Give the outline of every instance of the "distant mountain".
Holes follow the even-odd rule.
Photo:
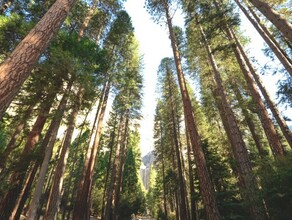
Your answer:
[[[142,158],[142,162],[143,164],[140,169],[140,173],[142,180],[144,186],[147,191],[149,189],[150,177],[150,170],[151,166],[153,163],[155,159],[154,152],[152,151],[150,152]]]
[[[147,167],[148,167],[153,164],[154,160],[155,160],[154,151],[150,151],[149,153],[145,155],[142,159],[143,164]]]

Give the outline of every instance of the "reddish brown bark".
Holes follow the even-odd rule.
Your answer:
[[[90,22],[90,21],[94,15],[95,11],[97,7],[98,0],[93,0],[92,6],[87,13],[87,14],[80,28],[78,36],[78,40],[80,40],[84,35],[84,33]]]
[[[11,152],[17,147],[16,142],[18,138],[23,130],[29,117],[30,117],[33,110],[33,106],[29,106],[27,110],[25,112],[20,122],[16,128],[11,138],[4,151],[1,155],[0,162],[0,170],[4,168],[7,160]]]
[[[211,49],[206,39],[204,31],[200,24],[198,24],[203,41],[205,47],[208,55],[209,61],[212,67],[215,80],[219,97],[221,102],[223,114],[221,113],[222,120],[227,120],[222,122],[227,130],[226,131],[230,140],[231,144],[232,155],[236,161],[236,166],[239,177],[239,185],[242,187],[241,190],[243,197],[248,203],[249,211],[253,219],[266,219],[265,210],[263,205],[257,196],[257,185],[252,169],[247,150],[233,112],[228,102],[227,97],[225,92],[220,74]]]
[[[290,75],[292,76],[292,65],[291,61],[288,57],[275,41],[271,39],[271,35],[268,31],[267,29],[262,29],[264,28],[263,25],[260,25],[258,18],[257,21],[252,18],[249,14],[248,12],[238,0],[235,0],[237,4],[245,15],[255,28],[267,44],[274,53]],[[252,15],[256,16],[258,15],[254,14]]]
[[[108,162],[107,163],[107,168],[106,177],[104,183],[103,201],[102,208],[102,217],[105,218],[105,208],[106,198],[108,191],[108,184],[110,175],[111,165],[112,158],[113,152],[113,148],[116,135],[117,121],[117,115],[115,115],[114,124],[113,130],[112,131],[110,135],[110,141],[108,145],[109,150],[110,149]]]
[[[87,158],[84,165],[83,174],[80,180],[79,189],[77,193],[77,198],[75,203],[79,205],[74,206],[73,215],[73,219],[87,219],[89,214],[90,203],[92,180],[94,172],[93,171],[95,166],[96,158],[98,152],[99,142],[102,130],[103,121],[106,110],[108,98],[110,90],[110,82],[107,82],[105,86],[104,93],[101,97],[99,104],[100,106],[96,114],[95,120],[98,118],[98,122],[96,127],[95,138],[92,146],[88,148],[87,153]],[[93,127],[95,126],[95,122],[94,123]]]
[[[11,54],[0,67],[0,119],[4,113],[23,83],[27,78],[32,70],[33,66],[38,60],[40,56],[47,47],[49,43],[53,38],[69,12],[75,0],[57,0],[43,17],[14,50]]]
[[[240,91],[237,85],[235,84],[232,85],[233,89],[233,90],[238,101],[241,107],[245,120],[248,126],[258,151],[261,156],[265,155],[266,153],[263,147],[261,142],[261,138],[259,136],[256,131],[256,127],[248,111],[244,106],[244,101]]]
[[[172,132],[175,149],[175,151],[177,159],[178,175],[179,179],[179,188],[180,204],[179,208],[180,208],[179,214],[180,212],[180,218],[183,219],[188,220],[189,216],[187,212],[187,206],[185,198],[187,197],[187,195],[184,186],[184,180],[183,176],[182,163],[180,155],[180,149],[178,139],[179,138],[177,132],[178,126],[176,122],[175,112],[171,84],[171,74],[169,69],[167,67],[166,71],[166,75],[168,82],[168,93],[171,100],[170,99],[171,116],[172,124],[172,128],[173,132]]]
[[[272,151],[275,156],[282,155],[284,155],[284,150],[277,133],[272,121],[269,116],[268,112],[263,102],[254,82],[251,71],[252,71],[249,67],[246,62],[247,60],[243,58],[243,53],[244,51],[240,49],[241,46],[239,42],[236,37],[228,27],[226,27],[226,32],[228,36],[231,41],[235,41],[235,45],[233,48],[234,53],[236,57],[238,63],[246,80],[247,84],[252,96],[254,102],[257,108],[259,117],[270,145]]]
[[[115,190],[115,194],[113,210],[113,218],[114,220],[118,220],[119,219],[117,211],[118,211],[119,202],[120,198],[120,194],[122,191],[122,185],[124,168],[127,150],[126,148],[128,140],[128,129],[129,117],[126,112],[125,118],[125,122],[123,134],[123,139],[121,145],[119,160],[119,170],[118,170],[116,183]]]
[[[32,186],[37,172],[40,164],[36,163],[32,166],[32,168],[28,173],[26,180],[23,186],[23,188],[21,192],[17,202],[12,212],[10,219],[19,219],[23,211],[23,209],[27,200],[29,196],[30,191]]]
[[[124,118],[121,116],[119,124],[118,134],[117,143],[115,151],[115,153],[113,165],[111,173],[111,178],[110,183],[107,189],[106,202],[105,209],[104,220],[112,220],[112,214],[114,202],[113,200],[115,197],[115,188],[116,184],[118,167],[119,161],[119,154],[121,145],[123,125]]]
[[[199,184],[204,206],[205,206],[206,210],[207,219],[220,219],[220,216],[214,194],[214,191],[207,167],[205,157],[202,149],[201,142],[197,127],[193,116],[192,107],[186,85],[184,77],[179,53],[173,30],[171,18],[168,9],[167,1],[163,1],[168,25],[173,53],[177,70],[177,74],[181,93],[182,97],[185,116],[188,128],[189,128],[191,143],[192,146],[198,173]]]
[[[73,83],[72,79],[68,84],[63,96],[56,111],[48,130],[46,135],[42,143],[41,148],[42,153],[41,157],[38,162],[41,166],[40,172],[33,196],[28,214],[28,218],[31,219],[36,219],[37,215],[37,211],[41,196],[46,174],[48,169],[50,159],[51,159],[52,154],[57,135],[62,119],[66,106],[68,98]]]
[[[40,108],[38,116],[30,133],[27,139],[27,141],[21,154],[19,162],[17,164],[17,170],[13,172],[10,182],[10,188],[6,194],[1,202],[0,206],[0,210],[6,210],[0,213],[0,219],[8,219],[12,211],[15,206],[17,199],[21,191],[22,185],[25,178],[27,169],[31,161],[29,157],[36,145],[39,139],[40,134],[48,117],[49,113],[53,101],[52,98],[49,102],[43,103],[41,108]]]
[[[66,136],[62,148],[59,160],[58,159],[58,164],[55,171],[53,183],[50,192],[45,214],[44,219],[47,220],[55,219],[58,209],[61,197],[61,190],[63,185],[64,173],[66,168],[69,149],[71,143],[76,121],[78,114],[79,110],[81,106],[83,94],[83,89],[80,88],[77,95],[77,99],[74,104],[72,111],[69,118],[68,126]]]
[[[292,27],[291,23],[290,23],[277,12],[270,7],[269,4],[261,0],[247,0],[256,7],[268,20],[274,24],[283,35],[285,37],[291,42],[292,42]]]
[[[186,132],[187,150],[188,163],[189,179],[189,184],[190,192],[189,190],[190,196],[190,212],[191,220],[196,220],[197,218],[197,211],[196,206],[197,206],[195,198],[195,193],[194,180],[193,169],[192,167],[193,161],[191,157],[191,149],[188,130],[186,127]]]
[[[286,122],[281,115],[276,105],[272,100],[269,95],[268,92],[263,85],[259,76],[256,72],[246,54],[241,44],[237,38],[236,37],[234,33],[233,32],[233,36],[235,36],[235,39],[238,47],[253,77],[265,99],[267,103],[267,104],[276,120],[290,147],[292,147],[292,134]],[[284,150],[282,146],[281,145],[281,149],[279,149],[280,154],[278,155],[282,155],[282,150],[284,154]]]

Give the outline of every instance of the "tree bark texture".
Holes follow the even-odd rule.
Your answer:
[[[22,186],[26,175],[27,170],[31,161],[29,157],[37,144],[41,133],[49,114],[49,112],[53,102],[53,99],[49,99],[48,102],[42,104],[42,107],[40,108],[38,116],[29,135],[28,136],[27,141],[21,154],[20,159],[17,163],[17,169],[13,173],[10,182],[10,188],[2,200],[0,206],[0,210],[5,210],[0,213],[0,219],[8,219],[17,201],[17,199],[21,191]],[[56,96],[52,96],[51,98]]]
[[[39,165],[36,161],[35,164],[32,165],[32,169],[29,172],[26,178],[26,180],[23,186],[23,188],[18,199],[16,204],[12,212],[10,219],[19,219],[21,215],[26,202],[29,197],[30,192],[36,175],[39,167]]]
[[[75,124],[81,104],[83,95],[83,90],[81,87],[78,92],[77,97],[78,100],[76,100],[71,113],[70,115],[66,136],[62,148],[60,157],[58,161],[58,164],[55,171],[53,184],[51,188],[45,215],[43,219],[48,220],[55,219],[58,209],[60,203],[61,195],[61,191],[63,186],[64,174],[66,168],[68,155],[70,146],[71,143],[74,130]]]
[[[169,69],[167,67],[166,71],[166,75],[168,82],[168,92],[170,99],[171,116],[172,124],[172,128],[173,132],[172,132],[175,149],[175,152],[177,159],[178,174],[179,180],[179,185],[180,205],[180,218],[182,219],[189,220],[189,216],[187,212],[187,206],[185,198],[187,197],[184,186],[183,172],[182,167],[182,162],[180,156],[179,142],[178,141],[177,126],[175,115],[174,103],[172,92],[170,74],[171,74]]]
[[[38,207],[42,193],[43,186],[45,181],[45,179],[49,165],[49,162],[52,156],[53,149],[59,128],[63,117],[67,102],[68,98],[73,83],[72,79],[68,84],[63,96],[56,111],[48,130],[46,135],[42,143],[41,148],[42,153],[41,157],[42,157],[39,162],[41,165],[40,173],[38,179],[30,206],[28,214],[28,219],[32,220],[37,218],[37,213]]]
[[[261,0],[247,0],[258,9],[271,23],[275,25],[275,26],[283,35],[288,41],[292,42],[292,27],[291,23],[290,23],[277,12],[270,7],[269,4]]]
[[[83,171],[84,175],[81,176],[76,202],[77,205],[74,206],[73,219],[86,219],[89,217],[90,203],[92,183],[94,171],[95,164],[98,151],[99,143],[101,135],[103,125],[103,121],[106,110],[107,104],[108,99],[111,85],[108,81],[105,86],[104,94],[102,94],[102,98],[99,103],[101,105],[96,114],[96,119],[98,118],[97,128],[96,129],[94,141],[91,147],[88,148],[87,155],[88,160],[86,160]]]
[[[273,123],[271,119],[259,93],[254,82],[253,77],[251,72],[255,71],[254,69],[250,69],[246,61],[243,56],[243,50],[240,50],[241,45],[240,44],[236,37],[228,27],[227,26],[226,31],[228,36],[231,42],[235,40],[235,44],[233,48],[234,53],[238,63],[246,80],[247,84],[252,96],[254,102],[257,108],[259,117],[270,145],[272,151],[275,156],[284,155],[284,150],[277,133]]]
[[[90,22],[90,21],[94,15],[96,8],[97,8],[98,0],[93,0],[92,6],[87,13],[85,18],[80,28],[78,35],[78,40],[80,40],[84,35],[84,33]]]
[[[195,158],[196,166],[197,166],[200,191],[202,195],[204,205],[206,209],[207,219],[213,220],[220,219],[220,216],[217,204],[215,198],[214,191],[207,167],[205,157],[202,148],[200,139],[193,115],[192,108],[184,77],[179,53],[173,30],[171,18],[168,10],[168,6],[165,0],[165,10],[168,26],[173,52],[174,57],[177,70],[177,74],[181,93],[182,97],[187,126],[185,126],[189,128],[191,142]]]
[[[236,165],[239,176],[239,180],[242,192],[243,197],[248,203],[248,207],[250,214],[253,219],[266,219],[264,207],[260,200],[258,199],[257,194],[257,184],[252,169],[247,150],[233,112],[228,102],[227,97],[224,90],[222,80],[214,57],[211,49],[206,39],[204,31],[200,23],[199,26],[204,45],[206,49],[209,59],[209,61],[212,67],[215,80],[217,87],[218,94],[222,103],[223,116],[226,120],[227,133],[230,139],[231,145],[232,153],[236,161]]]
[[[11,54],[0,67],[0,119],[19,90],[24,81],[26,80],[30,73],[34,65],[38,60],[40,56],[47,47],[49,43],[53,38],[55,34],[58,30],[68,14],[75,0],[57,0],[43,17],[14,50]]]
[[[191,220],[196,220],[197,218],[197,214],[195,196],[194,178],[193,172],[193,168],[192,167],[193,161],[191,157],[191,147],[190,143],[189,134],[188,128],[186,128],[186,132],[187,150],[188,163],[189,175],[189,185],[190,191],[189,190],[190,201],[190,206]]]
[[[264,30],[257,21],[252,18],[248,12],[238,0],[235,0],[237,4],[245,15],[255,28],[267,44],[283,65],[291,77],[292,75],[292,64],[288,57],[278,46],[270,37],[272,35],[267,33],[268,30],[266,29]]]
[[[117,146],[116,144],[115,155],[112,170],[111,174],[111,178],[110,183],[107,190],[107,196],[105,208],[105,216],[104,220],[112,220],[113,209],[115,194],[115,190],[117,178],[117,172],[119,161],[119,155],[121,144],[122,135],[121,135],[123,127],[124,122],[123,124],[124,119],[121,115],[120,118],[118,133]]]
[[[110,149],[108,162],[107,163],[107,168],[106,175],[104,183],[104,187],[102,208],[102,212],[103,220],[105,217],[105,208],[106,198],[108,190],[108,184],[110,176],[111,162],[112,161],[113,149],[114,144],[116,135],[117,121],[117,115],[115,115],[114,124],[113,130],[110,135],[110,141],[108,145],[109,150]]]
[[[262,156],[266,154],[264,147],[262,146],[261,139],[257,133],[256,131],[256,127],[248,111],[244,106],[244,101],[241,92],[235,82],[233,85],[232,83],[232,88],[237,99],[241,107],[244,118],[250,131],[254,141],[259,154]]]
[[[123,178],[124,168],[126,157],[127,151],[128,133],[129,117],[127,112],[125,115],[125,122],[123,134],[123,139],[121,145],[119,160],[120,161],[119,165],[119,169],[117,175],[117,183],[115,189],[115,194],[113,212],[113,219],[115,220],[119,220],[118,213],[118,209],[120,197],[120,193],[122,192],[122,184]]]
[[[234,36],[239,49],[248,67],[249,68],[254,79],[261,92],[267,103],[267,104],[276,120],[282,132],[291,148],[292,148],[292,134],[286,122],[281,115],[276,105],[272,100],[267,90],[262,83],[260,77],[256,72],[246,54],[241,44],[234,34]],[[284,151],[282,147],[283,153]]]

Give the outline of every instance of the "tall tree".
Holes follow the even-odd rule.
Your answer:
[[[247,150],[240,131],[233,113],[228,103],[222,84],[222,80],[220,76],[219,71],[210,47],[208,43],[203,29],[201,25],[199,26],[203,41],[205,45],[214,74],[214,76],[222,103],[224,114],[227,120],[228,126],[231,136],[231,142],[233,155],[235,159],[237,164],[236,164],[238,171],[241,184],[244,188],[242,189],[244,197],[250,202],[249,208],[251,215],[256,219],[265,219],[265,212],[263,204],[259,200],[256,195],[257,187],[256,181],[253,173]],[[250,190],[249,192],[246,190]]]
[[[30,133],[28,137],[20,158],[17,164],[17,169],[13,174],[11,178],[11,185],[9,190],[4,197],[1,202],[0,206],[2,210],[6,210],[0,214],[1,218],[8,219],[14,207],[20,192],[25,178],[26,172],[31,162],[29,158],[32,155],[38,141],[39,141],[40,135],[47,119],[57,91],[53,91],[48,98],[47,102],[43,102],[39,110],[38,116]]]
[[[248,2],[249,2],[255,6],[269,21],[274,24],[277,28],[283,35],[288,41],[292,42],[292,26],[287,19],[284,18],[267,3],[261,0],[248,0]]]
[[[167,97],[169,104],[170,112],[171,110],[169,117],[170,115],[172,126],[172,133],[174,146],[176,154],[177,165],[178,171],[178,178],[179,182],[178,184],[180,199],[180,206],[179,204],[180,212],[179,211],[181,220],[182,219],[186,219],[187,220],[189,217],[187,209],[186,199],[187,195],[184,185],[185,185],[184,180],[182,165],[182,161],[180,155],[179,137],[178,128],[179,126],[176,119],[177,117],[177,113],[175,113],[176,110],[174,105],[175,101],[174,101],[176,97],[173,94],[174,91],[176,91],[174,84],[174,80],[172,75],[171,64],[174,62],[170,59],[166,58],[162,60],[160,67],[160,72],[165,75],[166,86],[165,87],[168,98]]]
[[[57,0],[39,22],[28,34],[14,50],[12,53],[0,67],[0,103],[0,117],[2,117],[7,108],[19,90],[21,86],[30,74],[31,70],[32,70],[34,65],[38,60],[40,56],[47,47],[50,41],[51,41],[68,14],[75,1],[73,0]]]
[[[289,74],[292,75],[292,63],[288,56],[279,46],[275,39],[271,39],[272,37],[271,33],[268,30],[263,24],[259,23],[260,22],[259,19],[256,14],[252,11],[250,12],[254,14],[253,15],[255,19],[253,19],[244,6],[237,0],[235,0],[237,4],[245,15],[255,28],[274,53],[283,65]]]
[[[41,150],[46,152],[41,156],[43,156],[43,160],[41,165],[40,172],[34,193],[30,206],[30,209],[28,213],[28,218],[33,219],[37,218],[36,217],[36,213],[38,208],[39,202],[41,195],[43,186],[45,181],[45,177],[49,166],[49,162],[51,158],[58,131],[62,120],[68,99],[69,93],[70,93],[73,82],[73,80],[70,80],[65,91],[63,96],[56,111],[54,118],[53,118],[49,128],[48,129],[47,133],[42,143]]]
[[[89,215],[91,193],[92,181],[96,158],[98,151],[103,122],[103,118],[106,110],[107,102],[110,90],[117,72],[121,71],[126,62],[132,62],[128,56],[131,54],[131,44],[133,44],[133,28],[130,19],[129,15],[124,11],[120,11],[118,14],[116,19],[113,23],[109,33],[105,41],[105,45],[109,51],[108,60],[109,64],[105,74],[107,79],[104,97],[101,103],[101,111],[97,112],[98,120],[96,125],[97,129],[94,135],[94,140],[92,146],[88,147],[88,149],[83,171],[82,176],[80,180],[78,194],[77,199],[79,201],[77,202],[84,205],[79,205],[74,207],[74,219],[87,218],[87,217],[83,215]]]
[[[203,202],[205,206],[208,219],[219,219],[220,217],[214,194],[214,192],[206,164],[204,154],[202,150],[201,141],[198,132],[197,126],[194,119],[192,108],[188,92],[186,86],[181,63],[179,52],[177,45],[175,36],[173,31],[172,22],[171,16],[169,10],[169,1],[163,0],[159,1],[147,1],[147,6],[153,16],[160,16],[164,13],[166,18],[171,41],[172,48],[176,66],[177,70],[177,75],[179,83],[182,98],[187,125],[185,126],[189,129],[191,142],[195,158],[200,186],[200,190],[203,198]]]
[[[65,139],[64,142],[55,172],[53,184],[51,188],[47,206],[46,207],[46,212],[44,218],[47,219],[55,219],[60,201],[61,197],[61,192],[64,176],[65,169],[66,167],[69,149],[71,143],[77,117],[79,111],[82,103],[82,99],[84,94],[83,88],[79,88],[79,90],[77,94],[76,95],[76,99],[78,100],[74,100],[73,107],[70,115],[69,116],[68,126]]]

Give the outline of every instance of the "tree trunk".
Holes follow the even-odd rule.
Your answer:
[[[91,189],[92,185],[92,181],[96,159],[98,151],[99,143],[101,135],[104,116],[106,111],[107,103],[111,85],[109,81],[105,86],[104,94],[102,94],[103,98],[99,103],[101,108],[98,108],[97,115],[96,113],[96,118],[98,118],[97,128],[95,134],[95,138],[92,146],[88,148],[87,155],[88,160],[85,161],[83,172],[86,175],[82,175],[80,180],[79,189],[77,193],[77,199],[75,203],[74,209],[73,214],[73,219],[88,219],[89,217]]]
[[[108,145],[108,147],[110,150],[109,157],[107,165],[107,170],[105,179],[104,184],[104,188],[102,204],[102,219],[105,219],[105,207],[106,199],[108,188],[109,187],[107,187],[110,174],[111,163],[112,159],[113,150],[114,142],[116,134],[116,128],[117,120],[117,116],[115,116],[114,123],[114,127],[112,132],[111,133],[110,137],[110,141]]]
[[[180,152],[178,138],[177,129],[178,125],[176,124],[176,120],[174,108],[174,103],[172,92],[170,74],[171,74],[169,69],[167,67],[167,71],[168,89],[168,93],[170,98],[171,118],[172,122],[173,138],[175,148],[175,152],[177,159],[179,186],[178,186],[180,191],[179,196],[180,194],[180,219],[183,219],[188,220],[189,218],[187,211],[187,207],[185,198],[187,197],[184,186],[183,174],[181,158],[180,157]]]
[[[279,45],[274,43],[276,42],[274,41],[270,38],[271,34],[266,33],[267,29],[266,30],[262,29],[262,28],[257,21],[256,21],[250,16],[248,12],[238,0],[235,0],[237,4],[245,15],[255,28],[267,44],[283,65],[291,77],[292,75],[292,67],[291,60],[289,60],[288,56],[285,54],[283,52],[278,46]]]
[[[39,167],[39,164],[36,162],[31,169],[28,174],[22,190],[19,197],[17,202],[12,212],[10,219],[19,219],[22,212],[25,204],[29,196],[29,193],[33,184],[33,182],[34,180]]]
[[[74,152],[72,158],[72,163],[70,171],[70,175],[68,182],[68,186],[74,185],[71,191],[71,187],[66,188],[63,197],[63,199],[66,203],[65,207],[63,207],[63,212],[62,219],[70,219],[71,213],[73,210],[73,206],[75,203],[76,194],[80,177],[76,177],[73,181],[74,176],[72,175],[71,174],[75,172],[81,167],[79,165],[78,167],[79,158],[79,154],[78,156],[79,151],[82,151],[81,139],[84,134],[85,134],[84,129],[85,129],[88,116],[92,110],[92,106],[93,106],[95,102],[92,102],[91,106],[89,107],[85,116],[83,120],[81,129],[77,138],[76,137],[78,145],[75,147]]]
[[[15,145],[18,138],[20,134],[23,130],[25,126],[27,121],[31,115],[34,106],[32,105],[28,107],[28,108],[25,112],[20,122],[16,128],[11,138],[4,151],[1,155],[0,164],[0,171],[5,168],[5,165],[8,158],[10,154],[15,148],[18,145]]]
[[[126,158],[127,148],[126,150],[128,139],[128,128],[129,118],[128,113],[129,112],[125,113],[125,122],[123,134],[123,139],[121,144],[120,155],[119,162],[120,160],[119,166],[119,170],[117,174],[117,183],[115,189],[115,194],[113,212],[113,220],[119,220],[117,212],[118,212],[119,201],[120,199],[120,194],[122,191],[122,186],[124,167]]]
[[[272,151],[274,155],[275,156],[279,156],[284,155],[285,152],[277,134],[276,130],[271,119],[270,118],[267,110],[256,87],[256,86],[252,77],[252,72],[255,70],[248,68],[250,67],[246,64],[248,60],[244,59],[243,55],[244,51],[239,49],[241,46],[234,33],[226,26],[226,31],[228,38],[229,36],[230,41],[235,41],[235,44],[233,48],[234,53],[236,57],[238,63],[246,80],[247,84],[252,96],[254,102],[257,108],[259,117],[270,145]]]
[[[196,219],[197,214],[195,196],[194,179],[192,164],[193,162],[191,158],[191,148],[190,144],[189,133],[188,128],[186,128],[186,132],[187,150],[188,162],[189,176],[190,198],[190,202],[191,208],[190,206],[191,216],[190,220],[196,220],[197,218]]]
[[[68,98],[73,83],[72,79],[67,86],[67,87],[56,111],[53,119],[50,125],[46,135],[42,143],[41,150],[44,153],[40,156],[42,157],[39,163],[42,163],[41,166],[40,172],[33,196],[28,214],[28,219],[32,220],[37,218],[37,213],[38,207],[42,193],[43,186],[45,181],[45,177],[47,173],[49,162],[52,156],[53,149],[59,128],[63,117],[67,102]]]
[[[257,22],[257,23],[268,36],[279,49],[280,51],[281,49],[282,54],[284,54],[287,60],[292,64],[292,61],[288,55],[281,47],[277,40],[276,40],[274,36],[265,25],[261,20],[257,14],[255,12],[252,7],[248,4],[247,5],[248,9]],[[285,42],[288,48],[292,49],[292,47],[289,41],[282,35],[279,36],[283,42]]]
[[[55,219],[58,209],[61,197],[61,192],[63,184],[64,174],[66,168],[68,155],[73,133],[74,131],[75,124],[79,110],[81,105],[83,93],[83,89],[79,89],[77,96],[78,100],[76,100],[74,106],[70,115],[69,120],[68,127],[65,140],[62,149],[60,157],[55,172],[53,184],[51,188],[45,215],[43,219],[48,220]]]
[[[173,209],[175,209],[175,212],[176,220],[180,220],[180,212],[179,207],[180,205],[178,197],[178,190],[173,188],[172,186],[170,192],[170,196],[172,191],[174,197],[173,201],[173,205],[174,205]],[[172,167],[173,173],[176,173],[177,167],[177,163],[175,162],[177,162],[175,157],[175,153],[173,153],[171,154],[172,158]],[[171,141],[170,146],[171,144],[171,152],[175,152],[174,140],[172,137]]]
[[[38,60],[40,56],[47,47],[49,43],[53,38],[69,12],[75,0],[57,0],[51,7],[48,11],[38,23],[19,44],[5,61],[0,67],[0,118],[1,118],[20,88],[23,83],[29,75],[34,65]]]
[[[43,103],[39,111],[39,114],[29,135],[26,143],[22,152],[19,160],[17,163],[17,168],[12,175],[10,182],[10,188],[6,194],[1,202],[0,206],[0,210],[6,210],[0,213],[0,219],[8,219],[17,201],[17,199],[21,191],[22,185],[28,168],[31,161],[29,157],[33,151],[39,139],[40,134],[48,117],[50,109],[52,105],[54,95],[51,96],[46,103]]]
[[[90,21],[94,15],[94,13],[97,7],[98,1],[99,0],[93,0],[92,6],[87,13],[85,18],[80,28],[78,36],[78,40],[80,40],[84,35],[84,33],[89,24]]]
[[[166,194],[166,186],[165,181],[163,181],[163,201],[164,213],[166,217],[167,219],[168,217],[167,205]],[[162,161],[162,176],[163,174],[162,178],[164,180],[165,178],[165,168],[164,153],[162,149],[162,155],[161,153],[162,159],[161,157]],[[161,135],[162,137],[162,133],[161,131]],[[162,147],[162,144],[161,145]]]
[[[215,220],[216,219],[220,219],[220,215],[218,209],[214,194],[214,191],[207,167],[205,157],[203,152],[199,135],[197,127],[195,123],[191,104],[184,77],[177,45],[176,43],[175,36],[173,30],[171,18],[168,10],[168,6],[165,2],[165,9],[166,15],[170,36],[174,57],[176,65],[178,78],[183,102],[185,117],[186,117],[187,127],[189,128],[191,143],[193,150],[196,164],[198,172],[198,176],[200,189],[202,196],[204,205],[206,209],[207,219]]]
[[[234,34],[233,35],[235,36],[235,40],[242,55],[244,59],[247,64],[248,68],[250,69],[251,73],[257,84],[267,103],[267,104],[276,120],[279,126],[287,141],[291,148],[292,148],[292,134],[286,122],[281,115],[276,105],[272,100],[269,95],[268,92],[263,85],[259,76],[256,72],[248,58],[242,46]]]
[[[186,169],[185,162],[183,154],[183,149],[182,142],[180,136],[181,132],[180,131],[180,116],[177,116],[176,118],[178,126],[178,130],[179,138],[179,150],[180,156],[182,167],[182,177],[183,189],[185,194],[184,197],[186,208],[186,212],[189,220],[191,220],[190,209],[190,207],[188,195],[187,181],[186,176]]]
[[[259,136],[256,131],[255,125],[248,111],[244,106],[244,101],[240,91],[237,85],[236,84],[232,84],[232,88],[237,99],[241,107],[243,115],[248,126],[258,151],[260,156],[262,156],[266,155],[265,149],[263,147],[261,142],[261,138]]]
[[[253,173],[247,150],[240,131],[238,126],[233,112],[227,100],[227,97],[224,90],[222,80],[216,63],[210,47],[206,39],[203,29],[199,23],[199,26],[204,45],[208,54],[209,61],[213,69],[213,72],[218,91],[218,94],[221,100],[224,113],[223,116],[227,120],[226,124],[226,128],[228,129],[227,133],[230,140],[232,149],[232,153],[236,161],[236,165],[239,176],[239,180],[242,192],[243,198],[247,201],[250,214],[251,214],[252,219],[266,219],[265,210],[263,205],[258,198],[257,193],[258,192],[256,180]]]
[[[61,153],[62,147],[64,144],[66,138],[67,130],[65,130],[63,134],[60,136],[62,136],[62,140],[58,147],[57,151],[52,161],[54,161],[50,167],[49,166],[48,174],[46,179],[44,188],[44,192],[41,199],[40,198],[40,202],[37,212],[37,218],[35,219],[39,220],[40,218],[44,213],[42,213],[43,211],[44,204],[47,204],[48,198],[52,184],[52,183],[54,180],[54,172],[57,166],[59,158]],[[46,209],[46,206],[45,207]]]
[[[123,128],[123,124],[124,118],[121,116],[119,124],[118,134],[117,147],[116,145],[115,156],[113,166],[111,174],[111,179],[107,192],[107,200],[105,210],[105,216],[104,220],[112,220],[112,214],[114,202],[113,200],[115,197],[115,189],[117,178],[117,172],[119,161],[119,155],[121,143],[121,139],[122,137],[121,132]]]
[[[291,23],[290,23],[278,13],[270,7],[268,3],[264,2],[261,0],[247,0],[256,7],[270,22],[274,24],[277,28],[283,35],[285,37],[291,42],[292,42],[292,27]]]

